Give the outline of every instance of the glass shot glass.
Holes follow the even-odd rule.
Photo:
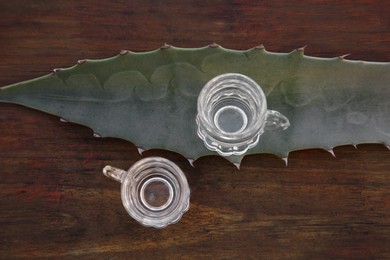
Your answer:
[[[260,86],[253,80],[245,75],[234,73],[227,73],[215,77],[208,82],[202,89],[198,98],[196,122],[198,127],[197,132],[198,136],[202,139],[206,147],[210,150],[218,152],[221,156],[242,155],[249,149],[257,145],[260,136],[266,131],[279,129],[286,130],[290,125],[289,120],[277,111],[271,110],[267,110],[267,101],[264,93]]]
[[[169,160],[161,157],[148,157],[138,161],[127,171],[122,170],[111,166],[106,166],[103,170],[103,174],[109,178],[121,183],[121,197],[123,205],[130,216],[146,227],[163,228],[170,224],[177,223],[185,212],[189,209],[190,189],[184,173],[176,164]]]

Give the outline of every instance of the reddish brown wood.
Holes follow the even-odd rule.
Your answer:
[[[381,145],[360,145],[356,151],[352,146],[335,148],[336,159],[326,152],[319,150],[308,150],[291,153],[287,169],[282,160],[270,155],[249,156],[245,158],[240,173],[222,157],[199,158],[193,169],[181,155],[162,151],[147,151],[144,156],[161,155],[172,159],[186,171],[192,191],[191,208],[179,223],[162,230],[142,227],[129,217],[121,205],[118,184],[105,178],[100,171],[107,163],[125,169],[140,158],[134,145],[122,140],[93,138],[91,130],[79,125],[62,123],[55,117],[15,105],[0,103],[0,257],[106,258],[147,257],[177,258],[181,257],[322,259],[337,258],[390,258],[390,153]],[[166,42],[177,46],[197,47],[216,42],[228,48],[246,49],[263,43],[268,50],[286,52],[307,45],[306,54],[324,57],[330,57],[351,53],[350,59],[390,61],[390,1],[356,1],[156,1],[28,1],[14,0],[0,2],[0,87],[46,74],[56,67],[67,67],[84,58],[102,58],[115,55],[122,49],[137,51],[154,49]]]

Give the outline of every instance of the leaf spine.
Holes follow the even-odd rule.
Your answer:
[[[288,165],[288,157],[283,157],[285,158],[281,158],[285,163],[286,168]]]
[[[264,45],[262,44],[259,45],[254,47],[254,49],[263,50],[265,49]]]
[[[233,163],[238,170],[240,170],[241,164],[241,162],[236,162],[238,163]]]
[[[331,149],[326,151],[329,152],[332,156],[336,158],[336,156],[333,150],[334,149]]]
[[[162,49],[167,49],[171,47],[172,46],[166,43],[165,43],[159,48]]]
[[[130,52],[127,50],[121,50],[119,54],[120,55],[125,55]]]
[[[220,47],[220,45],[214,42],[214,43],[209,44],[209,47],[212,48],[216,48]]]
[[[307,45],[304,46],[297,49],[297,51],[299,51],[303,53],[304,53],[305,49],[306,49]]]
[[[101,138],[102,136],[101,135],[97,133],[93,133],[93,137],[97,138]]]
[[[187,158],[188,161],[191,166],[194,167],[194,160],[192,159]]]
[[[342,60],[346,58],[346,57],[350,55],[351,54],[343,54],[345,55],[340,55],[338,58]]]

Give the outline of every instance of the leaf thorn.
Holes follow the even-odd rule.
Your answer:
[[[332,156],[336,158],[336,156],[333,150],[334,149],[331,149],[326,151],[329,152]]]
[[[165,43],[159,48],[162,49],[167,49],[171,47],[172,46],[166,43]]]
[[[261,44],[259,45],[254,47],[254,49],[264,50],[265,48],[263,44]]]
[[[68,121],[62,118],[60,118],[60,122],[67,123],[68,123]]]
[[[238,170],[240,170],[241,164],[240,162],[236,162],[238,163],[233,163]]]
[[[193,159],[189,159],[190,158],[187,159],[189,163],[193,168],[194,166],[194,160]]]
[[[97,138],[101,138],[101,135],[95,132],[94,134],[93,132],[93,137]]]
[[[390,145],[385,145],[385,146],[389,151],[390,149]]]
[[[304,46],[297,49],[297,50],[301,52],[304,52],[307,46],[307,45]]]
[[[139,154],[142,155],[142,154],[145,150],[139,147],[137,149]]]
[[[121,50],[119,54],[120,55],[125,55],[130,51],[126,50]]]
[[[288,165],[288,157],[283,157],[285,158],[280,158],[285,162],[286,168]]]
[[[56,68],[54,69],[53,70],[54,75],[55,74],[61,71],[61,69],[60,68]]]
[[[216,48],[220,47],[220,45],[214,42],[215,43],[210,44],[209,47],[212,48]]]
[[[343,54],[345,55],[341,55],[337,58],[341,59],[344,59],[351,54]]]
[[[82,60],[78,60],[77,63],[79,65],[83,64],[87,61],[84,59]]]

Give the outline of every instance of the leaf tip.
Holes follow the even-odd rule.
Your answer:
[[[389,151],[390,149],[390,145],[385,145],[385,146]]]
[[[137,146],[137,150],[140,155],[142,155],[142,154],[145,150],[145,149],[138,147]]]

